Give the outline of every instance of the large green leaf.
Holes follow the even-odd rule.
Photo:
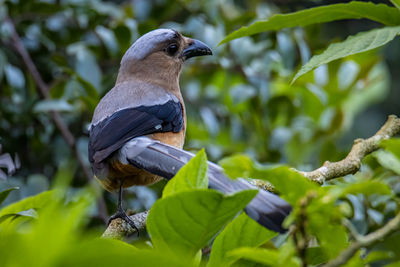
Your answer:
[[[29,197],[24,199],[20,201],[9,205],[0,210],[0,218],[9,214],[16,214],[22,211],[26,211],[32,209],[36,209],[44,207],[47,204],[54,198],[54,191],[46,191],[35,196]]]
[[[193,189],[208,189],[207,162],[206,151],[202,150],[184,166],[180,169],[176,175],[170,180],[164,188],[163,193],[163,197],[165,197],[179,192],[186,191]]]
[[[322,23],[338,20],[347,19],[359,19],[364,18],[376,21],[385,25],[391,26],[400,25],[400,11],[393,7],[390,7],[384,4],[377,4],[354,1],[346,4],[336,4],[307,9],[292,13],[275,15],[265,21],[258,21],[247,27],[242,27],[238,30],[233,32],[224,38],[220,43],[221,44],[228,42],[235,39],[267,31],[275,31],[283,28],[305,26],[313,24]]]
[[[213,244],[208,267],[215,266],[215,267],[222,266],[228,266],[235,260],[227,256],[228,252],[241,247],[258,247],[278,234],[265,228],[260,225],[244,213],[243,213],[236,218],[218,235]]]
[[[292,83],[298,78],[304,74],[322,65],[341,58],[374,49],[384,45],[395,38],[396,36],[400,34],[400,26],[395,27],[386,27],[356,34],[356,35],[348,37],[345,41],[337,43],[331,44],[322,54],[312,57],[296,74],[292,81]]]
[[[181,192],[159,200],[154,204],[150,211],[147,221],[147,229],[151,237],[154,246],[163,250],[171,249],[179,252],[184,251],[191,255],[195,255],[198,250],[205,246],[214,235],[241,210],[245,207],[250,200],[256,195],[257,190],[248,190],[239,192],[233,195],[224,195],[218,192],[211,190],[198,189],[187,192]]]

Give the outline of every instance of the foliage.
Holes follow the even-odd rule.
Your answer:
[[[272,16],[269,20],[256,22],[248,27],[244,27],[232,33],[222,40],[221,44],[236,38],[247,36],[269,30],[277,30],[288,27],[305,26],[312,24],[344,19],[354,19],[367,18],[388,26],[400,25],[400,10],[383,4],[364,3],[356,1],[353,1],[347,4],[336,4],[299,11],[291,14]],[[346,41],[329,46],[321,55],[315,56],[295,74],[292,83],[302,75],[319,66],[340,58],[370,50],[384,45],[399,34],[399,27],[385,27],[378,30],[373,30],[349,37]]]
[[[271,239],[277,234],[262,227],[243,213],[235,216],[252,198],[255,192],[250,190],[227,196],[213,190],[204,188],[201,181],[207,166],[203,151],[173,178],[175,182],[174,191],[158,200],[150,211],[147,228],[152,246],[140,245],[140,241],[136,241],[130,246],[120,241],[102,240],[95,237],[100,234],[86,229],[88,215],[94,206],[95,195],[92,189],[84,188],[65,198],[69,194],[62,189],[48,191],[13,204],[0,210],[0,234],[2,239],[0,253],[4,266],[22,266],[27,263],[43,266],[70,266],[83,265],[95,266],[107,262],[118,265],[129,264],[134,258],[137,265],[148,266],[152,264],[163,264],[163,266],[196,266],[200,264],[210,266],[248,266],[251,262],[268,266],[301,266],[292,238],[283,235],[278,238]],[[309,262],[315,264],[327,261],[337,256],[340,251],[348,245],[349,235],[341,223],[345,218],[356,221],[357,231],[361,232],[374,226],[378,218],[377,205],[392,206],[387,219],[397,209],[396,198],[389,185],[394,182],[393,172],[382,169],[383,173],[378,177],[372,177],[363,171],[350,179],[322,187],[309,182],[284,166],[274,167],[251,164],[245,168],[235,163],[239,160],[245,162],[250,160],[243,156],[224,159],[224,164],[237,174],[242,173],[242,177],[262,178],[270,181],[295,208],[285,224],[299,224],[306,217],[306,234],[316,238],[318,245],[307,249]],[[364,197],[368,207],[369,220],[361,219],[356,208],[352,211],[349,202],[356,203],[359,196]],[[381,144],[391,148],[384,153],[391,153],[400,167],[400,140],[394,139]],[[213,244],[208,262],[207,257],[201,258],[201,248]],[[305,199],[309,201],[305,211],[298,203]],[[386,253],[383,258],[378,256],[377,260],[393,258],[392,254]],[[370,255],[360,262],[375,262]],[[27,251],[24,257],[17,257],[18,251]],[[288,240],[279,246],[279,238]],[[193,187],[187,188],[187,182],[189,178]],[[400,178],[396,176],[397,184]],[[79,253],[84,249],[85,253]]]
[[[358,2],[315,7],[296,5],[297,13],[277,14],[291,7],[268,4],[261,0],[243,1],[182,0],[176,1],[78,1],[0,0],[0,142],[4,152],[21,157],[21,167],[16,174],[0,185],[0,266],[96,266],[100,265],[177,266],[298,266],[304,263],[315,266],[333,259],[353,241],[353,231],[365,235],[379,229],[399,211],[400,140],[394,139],[382,142],[380,150],[365,158],[359,173],[332,181],[321,187],[306,180],[290,167],[308,170],[317,167],[324,161],[342,159],[354,137],[367,136],[382,125],[389,109],[398,112],[398,104],[389,85],[398,83],[399,77],[391,74],[399,65],[389,68],[385,60],[384,51],[375,48],[396,44],[399,21],[398,0],[391,1],[395,6]],[[105,227],[99,219],[101,213],[96,201],[104,196],[109,213],[115,210],[116,196],[101,191],[86,180],[74,154],[51,119],[51,111],[57,111],[77,140],[78,154],[87,158],[87,129],[94,107],[115,81],[120,59],[126,50],[139,35],[158,27],[170,27],[201,40],[213,47],[214,56],[186,64],[181,77],[181,86],[186,102],[188,121],[186,149],[197,150],[204,147],[212,161],[223,159],[220,163],[232,178],[260,179],[268,181],[295,208],[284,224],[304,230],[278,235],[263,228],[240,211],[254,197],[254,190],[225,196],[207,188],[207,156],[202,151],[161,190],[162,184],[149,189],[140,187],[127,190],[125,205],[139,210],[153,206],[149,213],[147,235],[129,239],[130,244],[118,241],[98,239]],[[395,264],[399,262],[398,233],[359,252],[348,262],[348,266]],[[14,22],[16,29],[50,91],[50,99],[41,99],[35,81],[14,48],[7,16]],[[322,23],[349,18],[364,18],[362,27],[356,26],[357,35],[345,30],[344,24]],[[342,42],[332,44],[323,50],[332,39],[352,35]],[[400,57],[395,48],[389,59],[398,64]],[[291,85],[298,68],[301,76]],[[374,21],[386,26],[380,28],[368,21]],[[239,26],[251,25],[227,35]],[[309,60],[310,54],[325,51]],[[220,39],[227,44],[218,46]],[[310,245],[302,249],[302,242]],[[358,25],[353,20],[347,25]]]

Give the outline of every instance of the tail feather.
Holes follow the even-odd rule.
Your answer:
[[[123,146],[119,152],[119,157],[121,161],[126,161],[136,167],[158,175],[170,180],[178,171],[182,167],[195,155],[191,153],[159,142],[146,137],[140,137],[131,140]],[[285,201],[278,196],[260,189],[255,198],[246,206],[245,211],[250,217],[262,225],[272,230],[282,233],[286,231],[282,226],[282,222],[291,211],[291,206]],[[225,176],[221,167],[209,161],[208,163],[209,188],[215,189],[224,193],[232,193],[248,189],[259,189],[243,179],[231,180]]]

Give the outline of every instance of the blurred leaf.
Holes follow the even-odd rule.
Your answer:
[[[208,189],[208,183],[207,168],[208,170],[207,161],[207,157],[204,148],[197,153],[197,155],[193,158],[179,170],[177,174],[170,180],[164,188],[162,197],[166,197],[180,192],[186,191],[190,191],[190,189]]]
[[[374,152],[374,156],[382,166],[398,174],[400,174],[400,159],[390,152],[381,150],[379,150]]]
[[[91,83],[93,86],[99,90],[101,89],[100,85],[101,79],[101,75],[102,75],[100,67],[98,65],[97,60],[95,56],[84,44],[80,43],[76,43],[69,46],[67,50],[68,54],[75,56],[76,61],[75,64],[75,69],[79,76],[86,81]]]
[[[244,213],[242,213],[230,223],[227,226],[217,237],[213,243],[209,262],[207,266],[230,266],[234,259],[229,258],[227,254],[234,249],[242,247],[258,247],[278,234],[265,228],[260,225]]]
[[[126,51],[129,47],[131,44],[130,42],[132,37],[130,29],[127,26],[123,25],[118,25],[118,26],[114,28],[114,32],[115,36],[118,41],[119,45],[120,46],[122,51]]]
[[[4,215],[0,217],[0,223],[1,223],[7,219],[13,217],[19,217],[19,216],[31,218],[36,219],[38,218],[38,215],[35,209],[28,209],[30,210],[21,211],[17,213],[11,213]]]
[[[328,258],[331,259],[337,256],[348,244],[348,238],[346,230],[342,225],[342,220],[343,216],[340,212],[339,207],[335,206],[333,201],[328,198],[326,199],[324,195],[319,196],[315,195],[309,202],[306,209],[307,217],[307,234],[313,235],[318,239],[318,243],[322,250],[324,255]]]
[[[286,258],[282,257],[282,253],[280,251],[263,249],[264,248],[258,248],[243,247],[236,249],[229,253],[229,255],[237,259],[246,259],[255,262],[260,263],[264,265],[269,266],[280,267],[278,266],[291,267],[300,266],[300,263],[295,259],[290,257]]]
[[[217,163],[223,168],[225,172],[230,178],[234,179],[240,177],[247,178],[251,177],[252,174],[254,169],[254,164],[253,162],[248,156],[244,155],[237,154],[229,157],[224,158]]]
[[[4,69],[5,75],[6,78],[8,83],[11,87],[20,88],[24,88],[25,86],[25,78],[22,71],[18,68],[10,64],[7,64]]]
[[[357,251],[354,256],[343,265],[345,267],[356,267],[365,266],[365,265],[362,258],[360,254],[361,254],[360,251]]]
[[[312,265],[317,265],[327,262],[328,258],[327,257],[324,253],[323,249],[322,249],[319,247],[308,247],[306,251],[307,262]]]
[[[38,195],[26,198],[18,202],[9,205],[5,207],[0,210],[0,218],[5,215],[10,214],[15,214],[24,211],[32,209],[39,209],[45,206],[50,203],[54,199],[55,195],[55,191],[45,191],[45,192],[38,194]]]
[[[362,32],[357,34],[353,36],[348,37],[345,41],[337,43],[332,44],[321,54],[313,57],[297,72],[292,81],[292,84],[298,78],[304,74],[317,67],[335,60],[351,55],[374,49],[384,45],[394,39],[398,35],[400,34],[400,27],[383,27],[385,28],[371,30],[366,32]]]
[[[11,187],[13,188],[9,188],[0,192],[0,205],[2,204],[4,200],[8,197],[9,193],[13,191],[13,190],[17,190],[20,188],[18,187]]]
[[[354,183],[346,183],[340,184],[330,187],[329,194],[331,196],[335,199],[340,197],[344,197],[349,194],[363,194],[367,196],[374,194],[390,195],[391,191],[390,187],[386,184],[382,182],[375,180],[361,180]]]
[[[313,24],[345,19],[356,19],[367,18],[389,26],[400,24],[400,11],[388,6],[384,4],[380,4],[366,3],[357,1],[353,1],[346,4],[335,4],[311,8],[288,14],[278,14],[265,21],[258,21],[247,27],[242,27],[238,30],[233,32],[224,38],[220,43],[221,44],[231,41],[231,40],[247,36],[266,31],[277,30],[284,28],[291,27],[305,26]]]
[[[389,138],[391,139],[383,140],[380,144],[381,148],[382,147],[386,150],[394,154],[400,161],[400,138]]]
[[[187,192],[181,192],[159,200],[154,204],[150,211],[147,221],[147,229],[155,247],[169,251],[185,252],[194,256],[198,250],[204,247],[217,232],[241,210],[245,207],[250,200],[257,194],[257,190],[248,190],[239,192],[233,195],[224,195],[218,192],[211,190],[202,190],[198,189]]]
[[[119,47],[113,31],[103,26],[100,25],[95,28],[95,31],[99,37],[103,42],[111,55],[117,55],[119,50]]]
[[[36,104],[33,109],[36,113],[42,112],[46,113],[51,111],[66,112],[70,112],[74,110],[74,107],[64,100],[53,100],[47,99],[49,100],[42,100],[36,103]]]
[[[390,0],[391,3],[400,10],[400,0]]]
[[[372,263],[376,261],[379,261],[392,258],[393,256],[391,252],[389,251],[382,251],[376,250],[378,251],[371,251],[365,258],[365,263]]]
[[[180,258],[162,251],[142,249],[140,250],[119,240],[105,239],[98,238],[93,240],[86,240],[81,243],[76,243],[75,246],[70,246],[67,250],[62,252],[62,256],[58,260],[57,266],[63,266],[67,267],[72,266],[113,266],[117,267],[132,266],[150,267],[161,266],[188,267],[195,266],[188,261],[184,255],[180,255]],[[70,255],[76,255],[73,257]],[[80,252],[85,251],[85,253]]]

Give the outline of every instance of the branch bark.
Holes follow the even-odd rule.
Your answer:
[[[14,22],[8,17],[4,18],[4,22],[10,25],[11,34],[11,38],[12,44],[14,48],[21,57],[24,63],[35,82],[36,86],[40,94],[43,99],[50,99],[49,87],[44,81],[41,76],[29,53],[23,44],[14,24]],[[75,138],[62,118],[60,114],[56,111],[51,111],[50,114],[51,118],[59,131],[68,145],[73,151],[77,159],[80,166],[83,171],[86,178],[89,183],[92,179],[92,174],[78,150],[77,143]],[[107,216],[106,206],[103,198],[99,198],[98,203],[99,213],[102,220],[107,221],[108,214]]]
[[[400,133],[400,119],[394,115],[390,115],[385,123],[375,135],[367,139],[357,139],[355,140],[351,150],[344,160],[336,162],[331,162],[327,161],[319,168],[313,171],[309,172],[297,171],[307,178],[320,184],[329,180],[347,175],[356,173],[360,168],[362,159],[367,155],[377,150],[380,142],[396,135]]]
[[[112,220],[105,231],[102,236],[103,238],[122,239],[126,236],[132,234],[137,233],[137,230],[133,228],[124,220],[120,218],[119,218]],[[136,227],[140,230],[144,229],[145,227],[148,214],[149,211],[145,211],[140,213],[129,216],[135,224]]]
[[[354,242],[346,249],[341,252],[338,257],[333,260],[327,263],[322,267],[332,267],[341,266],[350,260],[360,248],[370,246],[382,240],[389,235],[394,232],[400,229],[400,213],[399,213],[383,227],[365,236],[358,236],[355,242]]]

